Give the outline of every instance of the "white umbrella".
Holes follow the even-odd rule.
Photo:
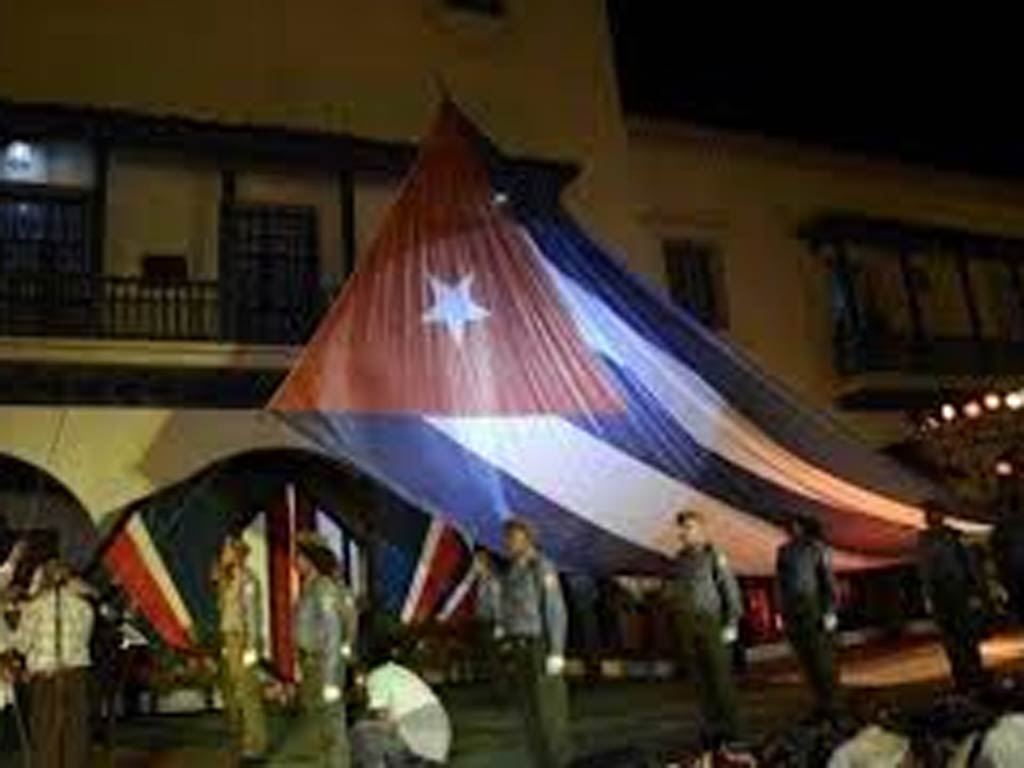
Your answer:
[[[436,762],[443,763],[447,760],[451,744],[452,734],[450,722],[444,709],[439,706],[427,706],[413,711],[399,718],[397,722],[397,729],[400,737],[410,751],[422,758]]]

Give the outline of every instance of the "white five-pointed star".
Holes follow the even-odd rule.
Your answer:
[[[489,311],[475,302],[470,294],[470,290],[474,277],[472,272],[460,279],[457,284],[451,285],[431,275],[428,278],[433,296],[434,303],[424,314],[422,319],[424,323],[443,323],[457,345],[461,346],[467,324],[484,320],[490,315]]]

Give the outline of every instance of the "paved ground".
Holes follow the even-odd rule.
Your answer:
[[[685,683],[620,682],[573,690],[574,739],[580,753],[596,752],[637,743],[652,751],[672,752],[694,740],[696,719],[692,697]],[[219,717],[212,715],[148,718],[122,726],[115,754],[97,754],[95,765],[122,768],[212,768],[231,765]],[[873,649],[846,654],[843,666],[844,681],[851,687],[851,699],[858,709],[891,702],[909,705],[933,696],[944,687],[945,663],[938,645],[926,642],[885,649]],[[520,732],[517,718],[484,688],[464,687],[442,692],[453,717],[457,738],[452,763],[457,768],[511,768],[525,765],[525,758],[519,750]],[[781,666],[753,671],[744,682],[741,702],[750,733],[756,737],[790,724],[806,712],[807,700],[792,668]],[[991,665],[1020,664],[1024,657],[1024,639],[1002,638],[986,645],[986,661]],[[0,756],[0,768],[19,766],[16,754]],[[279,732],[287,723],[276,719],[275,727]]]

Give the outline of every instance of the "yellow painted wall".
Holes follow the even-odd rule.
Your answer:
[[[603,0],[508,0],[508,18],[497,22],[448,11],[441,0],[217,0],[136,0],[130,3],[51,0],[0,3],[0,96],[21,100],[109,106],[241,123],[276,124],[350,132],[360,136],[413,141],[423,133],[438,102],[437,78],[501,145],[513,152],[579,162],[585,171],[570,195],[573,207],[602,239],[634,251],[640,235],[630,211],[625,131],[619,108]],[[657,271],[657,265],[640,261],[637,268]]]
[[[105,259],[104,269],[109,275],[138,276],[141,272],[141,261],[145,254],[181,254],[188,259],[190,279],[216,279],[218,265],[218,229],[220,189],[220,171],[211,165],[204,165],[175,154],[120,152],[112,154],[108,175]]]
[[[390,206],[398,195],[400,183],[375,180],[356,182],[354,203],[355,211],[356,246],[358,254],[363,254],[369,246],[376,235]]]
[[[799,227],[815,215],[834,210],[1024,237],[1024,187],[870,161],[753,138],[732,136],[688,127],[635,122],[631,131],[631,164],[639,214],[651,259],[657,258],[660,240],[672,237],[707,238],[722,246],[730,326],[727,334],[766,369],[810,403],[823,408],[831,407],[842,383],[833,370],[828,274],[823,259],[813,256],[796,234]],[[843,419],[863,435],[882,444],[901,437],[904,427],[898,416],[843,414]]]
[[[0,407],[0,453],[24,461],[49,473],[75,496],[97,523],[134,501],[147,497],[155,491],[188,478],[220,460],[252,450],[286,448],[315,450],[308,442],[267,411],[221,411],[213,421],[208,411],[130,408],[52,408]]]

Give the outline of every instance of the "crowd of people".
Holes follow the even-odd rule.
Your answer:
[[[242,536],[228,536],[210,573],[219,613],[219,661],[224,714],[239,762],[367,768],[444,765],[452,745],[452,726],[439,695],[413,670],[401,663],[394,636],[360,637],[359,611],[333,550],[314,533],[298,536],[296,563],[300,584],[293,625],[297,673],[278,679],[265,667],[263,597]],[[16,684],[27,690],[27,718],[16,712],[35,767],[71,768],[88,764],[90,733],[88,681],[91,641],[97,618],[97,593],[62,563],[55,550],[27,557],[27,541],[17,542],[0,569],[0,708],[17,705]],[[487,673],[520,714],[530,764],[543,767],[568,765],[572,755],[569,702],[565,673],[569,615],[559,572],[540,550],[532,527],[515,517],[504,526],[504,557],[480,547],[474,557],[477,650]],[[692,684],[700,715],[701,765],[752,765],[736,691],[732,647],[738,640],[743,607],[740,589],[724,552],[709,540],[701,514],[685,510],[677,518],[680,547],[664,598],[671,609],[680,661]],[[814,700],[811,721],[829,730],[830,766],[880,765],[879,749],[910,762],[911,738],[877,724],[851,733],[838,675],[835,635],[839,626],[836,588],[827,547],[814,520],[792,518],[787,542],[777,552],[776,589],[784,632]],[[927,527],[918,538],[918,566],[924,593],[942,638],[958,692],[981,703],[992,691],[979,654],[986,594],[983,569],[961,535],[947,524],[943,508],[934,504],[927,507]],[[1015,511],[998,522],[990,547],[1012,606],[1024,612],[1024,516]],[[988,722],[984,737],[975,738],[975,754],[1023,734],[1021,718]],[[284,704],[293,717],[280,740],[269,738],[266,701]],[[784,751],[785,738],[774,746]]]

